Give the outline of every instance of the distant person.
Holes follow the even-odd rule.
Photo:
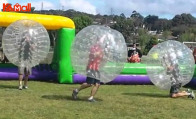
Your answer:
[[[128,51],[128,59],[127,57],[128,62],[133,63],[137,62],[141,62],[142,53],[141,52],[137,47],[136,43],[134,43],[133,46],[133,48]]]

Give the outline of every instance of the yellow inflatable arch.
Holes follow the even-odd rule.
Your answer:
[[[47,30],[58,30],[58,39],[56,43],[53,59],[53,61],[52,63],[57,65],[58,75],[58,79],[60,83],[73,83],[72,76],[72,70],[70,53],[71,45],[73,40],[75,36],[75,27],[74,22],[70,19],[66,17],[61,16],[49,15],[37,14],[27,13],[23,13],[5,12],[0,12],[0,27],[6,27],[10,25],[12,23],[18,20],[27,19],[36,21],[43,25]]]
[[[47,30],[57,30],[61,28],[75,28],[74,22],[70,19],[66,17],[60,16],[51,15],[35,14],[20,13],[8,12],[0,12],[0,26],[6,27],[10,25],[12,23],[18,20],[24,19],[28,19],[36,21],[43,25]]]

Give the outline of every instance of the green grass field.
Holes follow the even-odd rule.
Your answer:
[[[29,81],[29,89],[18,90],[18,81],[0,81],[0,119],[65,119],[196,119],[196,100],[192,100],[185,97],[184,98],[172,99],[168,97],[168,91],[159,89],[152,85],[102,85],[99,90],[95,98],[99,101],[94,103],[86,101],[90,92],[90,88],[80,92],[78,101],[73,101],[71,97],[72,90],[81,85],[71,84],[62,84],[46,82],[33,81]]]

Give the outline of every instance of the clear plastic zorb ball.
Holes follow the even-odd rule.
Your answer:
[[[97,25],[93,25],[87,27],[83,29],[77,34],[74,42],[72,46],[71,59],[72,57],[72,64],[76,72],[83,75],[93,78],[97,79],[104,83],[109,82],[114,79],[117,75],[119,75],[122,70],[124,66],[124,62],[126,61],[127,53],[127,49],[123,35],[119,32],[110,28],[102,26]]]
[[[28,67],[30,68],[40,63],[40,61],[44,59],[47,55],[49,51],[50,43],[49,35],[48,34],[46,29],[42,25],[37,22],[30,20],[18,20],[7,27],[3,34],[2,43],[3,41],[3,50],[5,54],[9,61],[16,65],[20,67]]]
[[[180,84],[182,86],[186,84],[191,80],[194,73],[194,67],[195,65],[194,58],[190,49],[185,45],[177,41],[171,40],[170,40],[160,43],[152,48],[149,52],[147,56],[146,64],[147,66],[147,73],[149,77],[153,84],[162,89],[170,89],[172,85],[176,85]]]

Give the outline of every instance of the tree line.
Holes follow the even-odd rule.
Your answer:
[[[139,43],[143,54],[147,54],[153,45],[155,45],[159,42],[161,42],[165,40],[177,40],[181,42],[196,42],[196,18],[190,14],[186,13],[183,13],[179,15],[175,15],[172,19],[169,19],[159,18],[159,16],[153,15],[149,15],[145,17],[144,17],[139,13],[136,11],[132,11],[130,16],[126,17],[123,13],[119,15],[99,15],[101,14],[93,15],[89,14],[80,12],[73,10],[69,10],[62,12],[61,16],[66,16],[72,18],[75,23],[76,27],[76,32],[78,32],[83,28],[89,25],[94,24],[98,24],[105,25],[117,30],[122,33],[125,39],[126,43],[130,44],[131,43]]]
[[[65,11],[61,10],[36,10],[33,6],[31,10],[31,13],[45,14],[54,15],[59,15],[71,18],[74,22],[76,27],[76,33],[77,33],[82,29],[87,26],[94,24],[98,24],[108,26],[112,28],[117,30],[122,33],[127,44],[135,42],[140,44],[140,47],[143,53],[146,54],[152,46],[157,44],[159,42],[170,39],[175,40],[177,40],[181,42],[188,41],[192,42],[196,42],[196,18],[190,14],[186,13],[183,13],[179,15],[175,15],[172,19],[169,19],[159,18],[159,16],[153,15],[149,15],[145,17],[136,11],[134,11],[130,12],[130,16],[125,16],[123,13],[119,15],[99,15],[101,14],[94,15],[81,12],[70,9]],[[53,37],[56,36],[54,30],[53,32],[49,31],[49,34],[53,40],[57,38]]]

